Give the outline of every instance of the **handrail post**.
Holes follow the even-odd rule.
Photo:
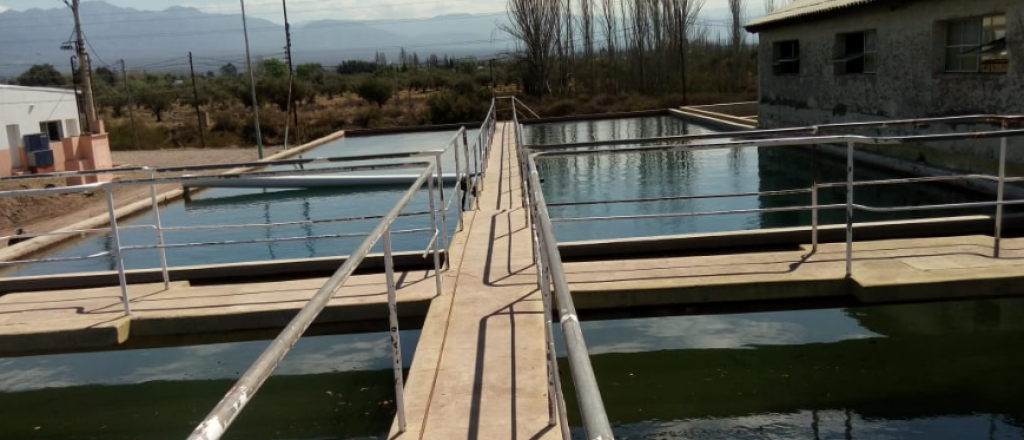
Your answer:
[[[812,253],[816,253],[818,251],[819,233],[818,229],[819,225],[819,213],[818,209],[819,201],[819,195],[818,193],[819,189],[816,181],[812,186],[811,190],[812,206]]]
[[[847,191],[846,222],[846,277],[850,278],[852,274],[853,231],[854,201],[854,142],[850,140],[847,144],[847,183],[846,187]]]
[[[449,244],[447,222],[447,205],[445,204],[444,189],[444,184],[442,168],[441,154],[435,155],[436,169],[436,177],[438,186],[440,202],[439,206],[441,222],[441,235],[443,246],[446,251],[449,249]],[[450,264],[446,257],[446,266],[450,268]]]
[[[548,373],[549,415],[549,427],[559,423],[563,439],[570,439],[571,430],[568,424],[567,412],[564,404],[564,400],[557,361],[557,353],[553,333],[553,308],[551,290],[551,283],[548,270],[548,264],[542,251],[542,240],[535,224],[531,228],[533,233],[535,258],[538,275],[538,284],[541,290],[545,325],[545,342],[547,355]]]
[[[127,283],[124,265],[124,261],[121,248],[121,243],[114,201],[112,185],[104,185],[106,195],[111,232],[111,236],[113,241],[113,248],[116,265],[118,273],[118,277],[121,290],[122,301],[126,317],[131,315],[131,307],[127,287]]]
[[[428,187],[430,215],[431,227],[436,235],[442,235],[447,234],[438,229],[437,217],[435,207],[436,205],[435,200],[433,179],[427,179]],[[438,241],[436,238],[432,240],[432,246],[435,275],[435,285],[436,295],[440,296],[442,293],[441,266],[438,245]],[[446,260],[450,257],[446,247]],[[462,216],[460,211],[460,222]]]
[[[1000,258],[1001,248],[1002,225],[1003,221],[1005,189],[1006,167],[1006,159],[1008,140],[1005,136],[1001,138],[999,156],[999,177],[997,191],[997,200],[994,239],[994,247],[993,252],[994,258]],[[1006,120],[1003,123],[1003,130],[1007,130],[1008,126]]]
[[[468,174],[468,171],[464,172],[464,168],[462,165],[460,156],[461,156],[457,141],[449,144],[448,147],[453,147],[455,160],[456,177],[456,197],[459,197],[460,201],[459,228],[460,232],[463,228],[463,225],[461,212],[465,210],[464,199],[465,201],[465,185],[464,180]],[[468,158],[467,159],[465,170],[468,170]]]
[[[388,296],[389,317],[390,325],[390,337],[392,350],[396,408],[399,428],[399,432],[406,432],[406,419],[404,401],[404,390],[403,367],[401,349],[400,332],[397,311],[397,300],[391,240],[391,228],[389,225],[382,236]]]
[[[170,288],[169,283],[169,276],[165,245],[160,210],[155,187],[155,183],[150,182],[150,192],[152,208],[154,213],[155,223],[162,275],[165,290]],[[150,171],[150,178],[155,179],[155,172]]]
[[[477,169],[475,170],[471,169],[471,163],[475,162],[476,158],[471,156],[471,152],[468,145],[467,134],[465,130],[463,132],[463,151],[466,158],[466,181],[464,182],[463,195],[461,202],[463,211],[467,210],[466,203],[468,199],[466,194],[471,192],[475,195],[473,191],[475,183],[474,175],[476,174],[479,168],[479,164],[473,164]],[[458,150],[460,148],[457,141],[454,149]]]

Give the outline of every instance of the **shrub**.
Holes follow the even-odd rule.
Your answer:
[[[361,82],[356,88],[355,92],[363,99],[370,103],[375,103],[380,107],[390,99],[394,92],[395,87],[393,83],[387,80],[373,77],[368,77]]]

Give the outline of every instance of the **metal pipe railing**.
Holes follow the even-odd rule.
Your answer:
[[[638,145],[722,139],[764,139],[780,136],[792,136],[796,135],[817,136],[824,131],[842,131],[889,128],[906,126],[917,127],[931,124],[954,125],[971,124],[1004,126],[1007,131],[1009,124],[1024,124],[1024,115],[1001,116],[997,115],[975,115],[966,116],[924,119],[911,119],[871,122],[842,123],[775,129],[764,129],[654,137],[626,139],[618,139],[552,144],[538,144],[524,145],[532,150],[546,150],[569,149],[585,147],[613,146],[627,144]],[[935,135],[921,135],[914,137],[889,137],[908,140],[957,140],[963,138],[955,136],[951,139],[944,139],[942,134]]]
[[[394,221],[435,171],[434,164],[427,164],[425,169],[409,189],[350,256],[346,261],[326,282],[240,378],[203,421],[195,429],[188,439],[195,440],[214,440],[219,439],[306,330],[333,297],[336,291],[345,283],[374,246],[382,237],[386,237]],[[388,281],[389,313],[392,317],[392,338],[396,338],[397,324],[394,320],[394,293],[393,268],[390,268]],[[401,383],[396,380],[396,396],[402,396]],[[396,369],[401,369],[401,361],[399,352]],[[399,406],[400,417],[404,417],[404,408]]]
[[[520,165],[521,199],[527,223],[531,229],[534,261],[537,267],[538,284],[541,291],[544,308],[548,377],[549,411],[549,426],[559,425],[563,439],[569,439],[571,435],[557,363],[551,319],[554,314],[552,296],[557,300],[559,321],[566,348],[571,373],[587,438],[609,440],[614,438],[589,357],[589,355],[564,272],[534,160],[523,143],[523,131],[518,116],[517,98],[509,97],[515,131],[514,136],[516,159]]]

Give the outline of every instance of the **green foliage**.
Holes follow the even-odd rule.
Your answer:
[[[101,108],[110,108],[113,117],[118,118],[122,117],[125,109],[128,103],[127,93],[118,90],[108,85],[104,82],[98,82],[93,88],[96,104]]]
[[[259,65],[259,72],[261,76],[266,76],[272,78],[285,78],[288,74],[288,66],[282,61],[275,58],[269,58],[261,61]]]
[[[180,92],[171,86],[164,84],[148,84],[144,85],[132,85],[135,92],[137,102],[142,106],[147,108],[152,111],[157,122],[161,122],[163,113],[171,108],[174,103],[177,99]]]
[[[230,63],[228,63],[220,67],[219,71],[220,75],[224,76],[237,77],[239,74],[237,67]]]
[[[355,92],[363,99],[370,103],[376,103],[380,108],[392,97],[395,88],[393,82],[381,78],[369,77],[364,80],[356,87]]]
[[[65,78],[55,67],[49,64],[37,64],[32,66],[26,71],[21,74],[16,80],[17,85],[28,86],[48,87],[59,86],[65,84]]]
[[[486,90],[473,87],[470,80],[470,88],[461,90],[455,89],[450,89],[431,95],[427,102],[430,123],[440,124],[478,121],[487,113],[490,103],[490,95]]]
[[[103,83],[110,86],[114,86],[116,82],[116,76],[115,72],[108,67],[105,66],[95,69],[94,73],[94,77]]]
[[[320,63],[306,63],[296,66],[296,75],[299,79],[316,84],[322,84],[326,75],[326,71]]]
[[[337,68],[337,73],[343,75],[366,73],[373,73],[377,71],[378,67],[377,63],[357,60],[348,60],[342,62]]]
[[[265,78],[258,81],[257,86],[257,93],[260,99],[264,102],[272,103],[278,106],[281,111],[286,111],[289,107],[289,82],[287,78]],[[293,101],[298,102],[306,100],[313,92],[312,88],[306,82],[300,81],[294,81],[291,92]]]

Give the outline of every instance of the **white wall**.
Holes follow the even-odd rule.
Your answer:
[[[0,150],[11,149],[8,141],[7,126],[12,125],[19,125],[20,135],[40,133],[40,122],[47,121],[61,121],[61,126],[65,137],[78,134],[78,115],[74,92],[69,90],[0,85]]]

